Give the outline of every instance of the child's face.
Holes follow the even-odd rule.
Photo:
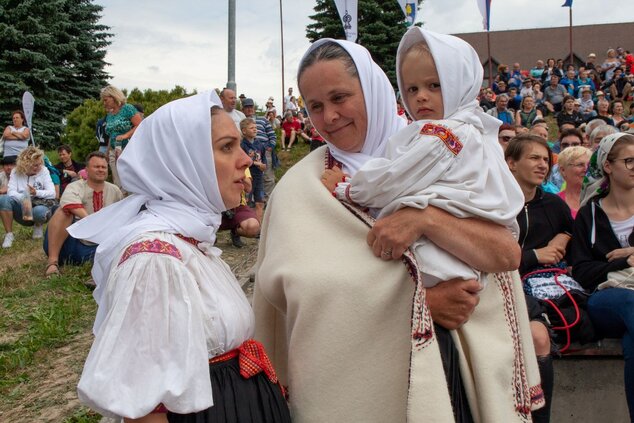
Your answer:
[[[404,99],[415,120],[427,119],[428,120],[436,120],[443,119],[444,113],[442,94],[439,78],[435,64],[432,57],[429,53],[414,51],[410,51],[404,59],[401,70],[403,83],[405,90]]]
[[[251,139],[255,138],[257,134],[257,128],[256,124],[248,124],[243,130],[243,134],[246,138]]]

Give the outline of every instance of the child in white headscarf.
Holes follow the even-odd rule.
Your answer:
[[[378,218],[389,215],[402,207],[425,208],[430,205],[443,209],[460,218],[479,217],[507,227],[516,234],[516,217],[525,202],[522,191],[508,169],[497,141],[498,126],[502,123],[481,110],[476,99],[482,83],[483,71],[477,54],[471,46],[459,38],[435,33],[419,28],[412,28],[405,35],[399,45],[397,56],[397,71],[399,87],[407,111],[416,121],[387,140],[384,154],[364,163],[351,179],[336,168],[325,172],[323,182],[341,200],[371,208],[371,213]],[[416,256],[425,286],[430,287],[441,281],[457,278],[485,280],[480,273],[423,237],[411,247]],[[392,259],[392,249],[383,247],[382,259]]]

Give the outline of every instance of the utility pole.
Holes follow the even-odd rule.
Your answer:
[[[228,13],[229,17],[228,22],[228,79],[226,87],[237,93],[236,89],[235,74],[235,35],[236,13],[236,0],[228,0]]]

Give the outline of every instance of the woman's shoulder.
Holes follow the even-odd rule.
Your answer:
[[[119,266],[123,264],[135,255],[151,255],[152,258],[166,259],[170,257],[179,261],[183,261],[183,255],[182,246],[176,246],[175,235],[162,232],[147,232],[139,235],[132,239],[123,249],[117,264]]]
[[[137,113],[138,113],[137,109],[132,105],[128,103],[127,103],[122,106],[120,111],[119,113],[120,115],[124,115],[129,117],[133,116]]]

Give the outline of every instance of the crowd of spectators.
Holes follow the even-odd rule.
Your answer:
[[[573,287],[589,296],[589,302],[578,304],[593,326],[596,337],[622,337],[625,364],[625,388],[630,414],[634,416],[634,365],[627,327],[629,321],[623,305],[630,297],[634,264],[634,212],[632,192],[634,188],[634,116],[632,107],[633,63],[632,54],[622,49],[609,49],[603,64],[595,64],[596,54],[590,54],[585,64],[579,67],[551,59],[537,62],[534,68],[523,72],[517,62],[510,72],[507,65],[500,65],[493,87],[482,89],[479,99],[480,106],[502,122],[498,132],[498,141],[503,150],[510,169],[525,194],[525,207],[517,218],[520,229],[519,240],[523,252],[520,269],[525,285],[532,332],[546,396],[550,397],[554,384],[551,357],[570,342],[590,342],[581,335],[567,339],[565,343],[554,333],[548,320],[539,316],[547,316],[550,307],[542,296],[527,288],[535,277],[546,286],[557,274],[559,283],[568,277]],[[548,410],[535,413],[533,421],[548,421]],[[556,125],[557,138],[551,137]]]

